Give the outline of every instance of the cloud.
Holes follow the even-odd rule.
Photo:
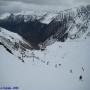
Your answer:
[[[18,1],[26,3],[31,3],[38,4],[42,5],[40,4],[45,5],[43,4],[48,5],[57,5],[68,4],[72,2],[74,0],[2,0],[3,2],[7,2],[12,1],[10,2],[14,1]]]
[[[8,2],[20,2],[33,4],[44,5],[51,5],[58,6],[56,5],[61,6],[72,6],[70,5],[74,6],[73,5],[75,6],[75,2],[76,4],[80,4],[84,3],[82,4],[86,3],[90,3],[90,0],[1,0],[0,3],[0,5],[3,5],[4,2],[4,4]],[[1,3],[2,1],[3,3]]]
[[[16,5],[15,3],[9,2],[8,1],[5,2],[5,1],[0,1],[0,14],[7,13],[7,12],[17,12],[21,10],[19,5],[22,5],[18,3]],[[19,4],[19,5],[18,5]]]
[[[28,3],[40,4],[53,5],[60,5],[64,4],[65,5],[73,2],[78,3],[90,3],[90,0],[2,0],[0,1],[4,1],[4,3],[9,1],[13,2],[11,1],[15,1],[19,2],[17,1]]]
[[[0,0],[0,14],[7,12],[18,12],[22,10],[29,10],[35,8],[37,10],[41,9],[45,9],[45,7],[48,11],[50,7],[50,9],[60,10],[69,8],[78,6],[78,5],[90,3],[90,0]]]
[[[80,3],[90,3],[90,0],[1,0],[5,2],[10,1],[17,1],[29,3],[40,4],[55,5],[68,4],[73,2]]]
[[[90,3],[90,0],[75,0],[79,2]]]
[[[11,1],[12,0],[6,0],[8,1],[4,0],[2,1],[0,1],[0,13],[9,12],[16,12],[22,10],[29,10],[35,8],[36,10],[41,9],[45,9],[46,7],[47,11],[50,7],[51,8],[59,10],[57,9],[63,9],[68,7],[69,9],[70,5],[70,2],[68,5],[67,1],[65,4],[62,0],[62,3],[61,1],[57,2],[61,4],[56,5],[58,4],[53,0],[52,3],[50,1],[44,0],[37,0],[39,1],[35,0],[34,0],[33,1],[32,4],[30,1],[32,1],[33,0],[31,0],[29,1],[28,0],[24,1],[26,0],[17,0],[19,1],[15,0]],[[47,3],[48,1],[48,5]],[[40,2],[41,1],[43,2]],[[27,3],[28,2],[30,3]],[[42,3],[44,4],[41,4]]]
[[[90,4],[90,0],[75,0],[72,2],[76,5],[85,5]]]

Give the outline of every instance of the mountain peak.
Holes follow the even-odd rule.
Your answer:
[[[40,49],[41,45],[42,47],[46,47],[46,45],[50,45],[46,43],[49,42],[49,41],[55,43],[53,42],[59,41],[64,42],[68,39],[70,39],[70,40],[82,38],[85,35],[83,34],[89,33],[89,30],[88,30],[90,23],[90,5],[85,5],[87,6],[82,6],[70,9],[64,10],[65,11],[60,11],[56,13],[50,12],[40,12],[40,13],[37,11],[38,12],[32,11],[27,12],[13,13],[9,15],[8,14],[4,16],[6,18],[2,18],[0,21],[0,26],[12,32],[17,33],[21,36],[22,36],[24,40],[28,42],[32,47],[32,48],[36,49]]]

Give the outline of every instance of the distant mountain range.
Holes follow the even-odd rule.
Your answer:
[[[51,12],[44,12],[38,13],[31,11],[26,12],[14,13],[5,14],[1,17],[0,18],[0,27],[8,30],[9,31],[16,33],[22,37],[24,41],[28,43],[30,45],[30,49],[36,49],[41,50],[39,49],[44,48],[49,45],[57,41],[64,42],[68,39],[77,39],[82,37],[87,34],[88,35],[90,34],[90,30],[88,29],[90,26],[90,5],[85,5],[87,6],[82,6],[71,9],[69,9],[55,13]]]

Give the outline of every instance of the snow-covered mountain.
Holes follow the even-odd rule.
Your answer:
[[[65,11],[55,12],[41,12],[39,13],[38,11],[36,12],[31,11],[25,12],[16,13],[12,14],[5,14],[5,15],[1,17],[0,22],[0,26],[10,31],[17,33],[23,37],[27,42],[31,44],[31,46],[35,49],[40,49],[39,45],[42,46],[39,44],[47,44],[47,41],[52,41],[53,39],[53,43],[55,41],[59,41],[63,42],[69,38],[71,39],[75,39],[80,38],[85,34],[87,33],[88,35],[89,31],[88,30],[90,22],[90,5],[85,5],[87,6],[81,6],[76,8],[64,10]]]
[[[4,84],[8,86],[7,82],[12,86],[18,86],[20,90],[68,90],[89,90],[90,88],[90,77],[89,79],[90,73],[90,69],[89,71],[90,65],[89,66],[90,60],[89,61],[90,56],[90,5],[86,5],[88,6],[81,6],[76,8],[64,10],[65,11],[55,12],[34,12],[32,11],[16,13],[10,14],[10,13],[2,15],[0,18],[0,72],[0,83]],[[24,64],[21,63],[22,60]]]
[[[1,25],[0,32],[0,44],[4,46],[9,52],[16,55],[19,59],[24,60],[21,58],[30,57],[31,57],[30,54],[24,54],[26,53],[36,49],[40,50],[44,50],[48,47],[47,46],[54,44],[56,42],[64,42],[80,40],[87,39],[87,37],[90,37],[90,5],[86,5],[88,6],[81,6],[76,8],[70,9],[69,9],[55,13],[49,12],[43,12],[39,13],[31,11],[27,12],[23,12],[12,14],[4,14],[4,15],[0,17],[0,27]],[[48,23],[46,22],[49,21]],[[4,29],[5,28],[7,29]]]
[[[90,69],[89,71],[90,65],[89,66],[90,60],[89,61],[90,56],[90,37],[87,35],[85,35],[85,38],[80,38],[76,40],[69,40],[69,39],[65,42],[56,42],[51,45],[47,46],[44,51],[38,50],[31,50],[31,46],[26,42],[25,42],[23,38],[17,34],[9,31],[5,29],[1,28],[0,29],[0,72],[1,70],[0,80],[1,84],[5,86],[5,85],[10,86],[13,88],[13,86],[17,86],[20,90],[25,90],[25,89],[29,90],[30,89],[37,90],[37,88],[40,90],[50,90],[48,89],[57,90],[61,90],[59,89],[65,90],[69,89],[70,90],[88,90],[90,89],[89,85],[90,81],[89,75],[90,77]],[[25,62],[23,65],[20,61]],[[89,31],[90,29],[90,28],[88,29]]]

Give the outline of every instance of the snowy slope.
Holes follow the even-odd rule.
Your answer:
[[[89,86],[90,80],[89,76],[90,74],[90,69],[89,71],[90,65],[89,66],[90,60],[89,61],[90,56],[90,15],[86,16],[86,12],[85,14],[80,16],[81,17],[75,16],[75,22],[70,22],[66,25],[68,25],[67,33],[69,34],[67,40],[64,42],[57,41],[56,39],[52,38],[52,36],[43,43],[43,44],[44,45],[40,44],[41,48],[40,49],[42,50],[33,50],[31,45],[26,42],[21,36],[17,34],[7,30],[1,27],[0,30],[0,74],[0,82],[2,85],[3,86],[9,86],[13,87],[14,86],[18,86],[19,88],[19,90],[89,90],[90,88],[90,84]],[[66,11],[56,16],[58,17],[54,18],[54,13],[52,16],[51,13],[47,14],[45,12],[45,17],[41,19],[42,23],[47,23],[47,24],[51,22],[51,18],[53,17],[56,22],[57,22],[63,19],[61,15],[64,13],[68,17],[67,12],[69,12],[69,14],[73,16],[73,13],[70,9],[70,11]],[[77,15],[76,11],[73,9],[75,14],[74,15]],[[26,22],[28,19],[26,16],[25,18]],[[42,14],[38,16],[38,17],[43,15]],[[78,26],[80,23],[80,27]],[[84,28],[81,27],[85,26],[84,27]],[[58,33],[55,34],[58,35]],[[5,18],[7,15],[4,17]],[[44,48],[45,50],[42,49]]]
[[[50,46],[48,46],[46,50],[42,52],[40,51],[33,51],[35,55],[44,61],[46,62],[44,63],[43,64],[40,60],[39,62],[36,58],[33,62],[33,58],[28,58],[26,59],[24,64],[22,63],[16,58],[11,54],[6,51],[3,46],[0,46],[0,72],[1,70],[0,78],[0,82],[2,85],[13,86],[17,86],[21,89],[20,90],[41,90],[61,90],[59,89],[65,90],[69,89],[70,90],[89,90],[90,88],[89,84],[90,82],[90,77],[89,79],[90,72],[89,67],[90,69],[90,64],[89,66],[90,60],[89,61],[90,55],[89,56],[90,51],[90,38],[87,38],[89,39],[78,41],[73,42],[69,42],[61,43],[57,42],[54,44]],[[79,80],[80,75],[82,75],[82,80]]]
[[[31,51],[32,48],[30,44],[25,41],[22,37],[15,33],[9,31],[3,28],[0,28],[0,44],[4,46],[6,49],[7,50],[11,53],[15,55],[16,57],[20,58],[20,56],[22,53],[23,52],[27,49],[30,49]]]

